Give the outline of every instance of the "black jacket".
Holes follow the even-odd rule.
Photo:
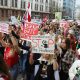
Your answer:
[[[43,60],[41,64],[38,60],[37,62],[34,63],[39,65],[39,68],[37,72],[36,76],[34,76],[34,80],[43,80],[45,79],[41,77],[42,69],[45,64],[47,67],[47,79],[50,80],[55,80],[54,75],[53,65],[52,64],[48,65],[47,65],[46,61],[45,63]]]

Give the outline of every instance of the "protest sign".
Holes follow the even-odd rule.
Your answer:
[[[62,12],[55,12],[55,19],[60,20],[62,19]]]
[[[39,28],[38,24],[30,22],[26,22],[25,24],[21,26],[21,31],[22,29],[21,35],[21,39],[30,40],[31,36],[33,35],[37,35],[38,33],[38,28]]]
[[[47,36],[41,35],[43,36],[39,35],[41,36],[36,35],[34,37],[33,35],[31,40],[32,46],[32,53],[46,53],[53,54],[54,52],[54,50],[55,46],[54,48],[55,42],[54,37],[52,36]]]
[[[9,34],[9,24],[5,23],[0,23],[0,32],[4,33]]]
[[[18,21],[15,16],[11,16],[11,24],[17,25],[18,23],[19,25]]]
[[[67,28],[69,27],[69,23],[66,21],[61,21],[60,23],[60,27]]]
[[[80,20],[78,20],[76,21],[79,26],[80,26]]]

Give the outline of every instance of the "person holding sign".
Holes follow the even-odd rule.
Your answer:
[[[57,59],[55,55],[56,54],[43,53],[39,59],[35,60],[32,59],[31,64],[35,65],[34,78],[34,80],[60,80],[59,77],[59,76],[58,72],[55,73],[55,72],[58,68],[58,64],[56,60]],[[57,74],[57,78],[56,79],[56,75],[54,74]]]
[[[5,45],[4,47],[5,43],[4,44],[2,38],[3,40],[3,36],[1,32],[0,33],[0,80],[2,79],[7,80],[11,80],[11,75],[9,71],[9,69],[7,65],[4,60],[3,55],[4,57],[4,53]]]

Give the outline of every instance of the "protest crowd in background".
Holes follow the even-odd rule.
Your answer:
[[[31,22],[26,22],[22,21],[19,26],[18,24],[17,26],[9,23],[0,23],[1,24],[0,27],[0,77],[5,78],[5,80],[17,80],[18,75],[21,74],[22,76],[22,80],[80,80],[80,73],[78,69],[80,69],[80,31],[80,26],[76,21],[60,20],[62,21],[52,20],[43,20],[41,24],[38,25],[38,24]],[[76,63],[77,66],[75,67],[72,66]],[[0,80],[4,80],[2,79],[0,79]],[[51,45],[51,49],[50,47]],[[74,71],[75,69],[75,73]]]

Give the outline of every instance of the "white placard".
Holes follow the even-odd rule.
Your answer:
[[[0,23],[0,32],[4,33],[9,34],[9,24],[5,23]]]
[[[42,35],[38,36],[39,35],[35,36],[32,36],[32,41],[31,39],[32,47],[32,53],[45,53],[52,54],[54,51],[55,40],[53,36],[43,36],[45,35],[41,36]]]
[[[11,16],[11,23],[16,25],[17,23],[18,25],[18,21],[15,16]]]

